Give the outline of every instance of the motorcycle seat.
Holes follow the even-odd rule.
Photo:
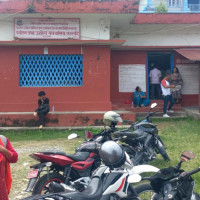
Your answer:
[[[74,154],[66,154],[65,152],[61,151],[42,151],[44,152],[40,152],[45,154],[47,155],[52,154],[56,155],[60,155],[68,157],[75,161],[84,161],[89,157],[90,153],[88,152],[78,152]]]
[[[137,138],[143,135],[144,131],[139,129],[135,130],[133,132],[129,131],[124,132],[120,131],[115,132],[114,135],[116,137],[122,136],[120,137],[125,136],[127,136],[127,138]]]
[[[89,157],[90,153],[88,152],[78,152],[74,154],[67,154],[65,155],[75,161],[84,161]]]

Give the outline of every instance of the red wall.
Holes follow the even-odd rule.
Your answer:
[[[145,64],[146,66],[146,52],[144,51],[123,50],[122,50],[115,50],[111,51],[111,102],[121,102],[127,99],[130,99],[132,93],[120,93],[119,90],[119,75],[118,71],[119,67],[119,64]]]
[[[100,1],[102,0],[97,1],[85,0],[76,1],[68,0],[59,1],[55,0],[48,1],[44,0],[31,1],[33,0],[10,0],[8,1],[1,1],[0,12],[1,13],[16,13],[20,12],[21,13],[31,13],[31,11],[32,10],[28,9],[31,5],[33,9],[32,12],[35,13],[136,13],[138,12],[139,0],[111,0],[113,1],[108,0]]]
[[[182,95],[182,99],[181,104],[183,106],[197,106],[199,102],[199,95],[197,94],[193,94],[195,95]]]
[[[50,104],[55,106],[55,111],[103,111],[111,109],[110,96],[110,47],[106,46],[83,46],[81,50],[81,46],[48,46],[49,54],[79,54],[83,53],[83,87],[19,87],[19,54],[43,54],[44,46],[23,46],[21,47],[0,47],[0,95],[1,93],[0,102],[0,112],[11,112],[33,111],[37,107],[38,91],[43,90],[45,91],[50,100]]]
[[[111,53],[111,102],[124,102],[124,101],[129,99],[132,97],[132,93],[119,93],[119,78],[118,69],[120,64],[145,64],[146,66],[146,51],[123,50],[112,50]],[[198,95],[182,95],[182,106],[185,106],[198,105]],[[185,58],[180,55],[176,53],[175,52],[174,61],[174,65],[176,66],[177,62],[176,64],[177,59],[182,60],[182,59],[186,60],[186,58]],[[192,61],[188,61],[189,63],[191,62],[192,64]]]

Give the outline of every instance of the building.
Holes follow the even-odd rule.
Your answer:
[[[179,67],[184,79],[183,97],[182,106],[198,104],[199,84],[199,51],[200,46],[199,25],[200,14],[194,1],[175,1],[163,1],[165,6],[168,7],[168,12],[163,14],[155,12],[158,1],[142,0],[68,0],[42,0],[38,1],[24,0],[9,0],[1,2],[0,11],[0,56],[1,60],[0,69],[0,80],[1,88],[0,111],[3,116],[1,122],[2,126],[9,125],[29,125],[21,119],[28,113],[35,109],[37,100],[37,92],[44,89],[50,98],[51,106],[55,107],[56,114],[52,118],[58,125],[78,125],[76,113],[71,116],[75,112],[79,112],[79,119],[85,122],[81,124],[92,124],[102,118],[102,113],[108,110],[117,109],[131,96],[136,86],[141,85],[149,98],[149,80],[148,75],[150,62],[155,60],[164,69],[171,69],[175,66]],[[71,118],[66,124],[65,118]],[[68,117],[59,112],[67,113]],[[26,119],[32,120],[32,115]],[[9,111],[9,116],[4,113]],[[21,118],[22,112],[26,113]],[[135,116],[132,112],[128,114]],[[92,117],[93,122],[89,122]]]

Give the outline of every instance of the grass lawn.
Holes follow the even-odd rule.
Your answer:
[[[26,179],[29,170],[29,166],[37,162],[33,160],[28,156],[31,153],[36,152],[42,150],[51,150],[49,149],[63,150],[69,153],[73,153],[76,146],[82,143],[83,138],[78,138],[74,140],[68,141],[66,136],[75,131],[78,134],[83,136],[84,130],[71,131],[67,130],[48,130],[36,131],[31,131],[1,131],[0,133],[8,137],[19,154],[19,159],[18,163],[12,165],[13,182],[11,194],[10,199],[16,200],[21,198],[27,196],[27,194],[23,192],[26,188],[28,182],[27,177]],[[171,159],[171,162],[164,162],[159,154],[156,160],[150,163],[155,166],[161,168],[170,166],[174,166],[178,163],[180,156],[181,152],[185,150],[190,150],[194,152],[197,157],[187,163],[183,163],[182,168],[186,170],[191,170],[200,166],[200,122],[189,118],[183,119],[179,119],[175,119],[155,120],[152,122],[158,125],[159,133],[164,142],[167,147],[167,151]],[[196,183],[196,191],[200,194],[200,173],[193,175]],[[94,133],[98,133],[99,129],[88,129],[86,130],[90,130]]]

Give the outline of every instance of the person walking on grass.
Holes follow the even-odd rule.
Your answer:
[[[39,118],[39,128],[42,129],[44,125],[44,119],[45,115],[49,112],[49,99],[44,95],[46,95],[44,91],[40,91],[38,94],[38,95],[40,98],[38,100],[38,107],[34,113],[32,114],[36,117],[38,114]]]
[[[176,86],[174,85],[170,85],[169,81],[170,79],[170,72],[167,72],[165,76],[161,82],[161,88],[164,101],[163,112],[163,117],[170,117],[167,113],[167,112],[174,113],[174,110],[173,112],[172,108],[174,104],[174,100],[172,95],[171,92],[170,88],[174,88]],[[168,109],[167,108],[169,101],[170,103]]]

